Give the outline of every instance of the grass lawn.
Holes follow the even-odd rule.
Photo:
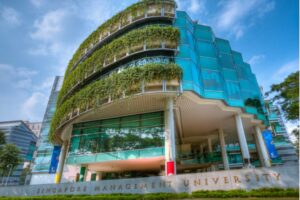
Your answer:
[[[110,194],[88,195],[64,195],[50,196],[28,197],[0,197],[0,200],[48,200],[53,199],[62,200],[64,199],[79,200],[83,199],[88,200],[134,200],[140,199],[145,200],[156,200],[179,199],[183,199],[188,200],[192,199],[205,200],[218,200],[222,199],[239,200],[282,200],[280,199],[289,200],[294,200],[299,199],[299,189],[290,189],[268,188],[262,188],[260,189],[252,190],[248,191],[242,190],[234,190],[224,191],[220,190],[214,191],[196,191],[191,194],[183,193],[171,194],[167,193],[147,194]]]

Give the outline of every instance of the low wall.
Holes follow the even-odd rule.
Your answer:
[[[37,196],[48,195],[71,194],[96,194],[119,193],[157,193],[161,192],[170,193],[189,192],[201,190],[210,190],[253,189],[264,187],[295,188],[298,188],[299,182],[298,178],[299,176],[298,165],[293,166],[286,166],[267,168],[246,169],[222,171],[202,173],[187,174],[167,177],[160,177],[138,178],[129,179],[109,180],[90,182],[73,183],[51,184],[38,185],[14,187],[4,187],[0,188],[0,196]]]

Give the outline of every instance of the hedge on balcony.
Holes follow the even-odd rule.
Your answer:
[[[81,89],[81,90],[68,98],[62,105],[58,105],[56,111],[52,120],[51,128],[49,136],[49,140],[53,142],[54,131],[59,127],[60,123],[64,121],[69,113],[72,113],[75,109],[79,109],[85,111],[89,105],[89,109],[93,108],[97,106],[96,102],[105,100],[110,98],[113,99],[117,99],[123,96],[124,94],[129,95],[140,92],[140,88],[143,82],[152,82],[158,80],[173,80],[175,79],[180,80],[182,75],[182,71],[180,67],[174,63],[164,64],[155,63],[151,63],[138,67],[133,67],[126,69],[119,73],[114,72],[107,77],[94,82]]]
[[[88,49],[99,41],[100,35],[105,35],[114,27],[118,27],[119,25],[123,26],[128,24],[129,22],[129,17],[131,16],[135,17],[137,15],[144,13],[146,9],[149,4],[166,2],[175,3],[175,1],[173,0],[144,0],[134,4],[122,11],[117,14],[108,20],[100,26],[94,32],[90,34],[87,38],[79,47],[70,61],[67,68],[66,74],[67,74],[84,53],[86,49]]]
[[[163,27],[155,25],[153,26],[149,26],[139,29],[134,30],[106,45],[96,51],[88,58],[83,62],[78,65],[69,75],[65,74],[65,78],[63,86],[58,97],[58,102],[61,103],[63,98],[68,92],[71,88],[81,81],[85,79],[86,76],[91,74],[95,71],[102,71],[104,62],[109,62],[108,60],[112,61],[114,58],[114,56],[118,56],[118,58],[125,56],[127,52],[131,51],[135,51],[134,48],[139,47],[143,47],[145,42],[151,46],[151,43],[155,45],[155,43],[163,41],[169,43],[173,43],[174,47],[177,47],[179,40],[179,30],[171,26],[165,26]],[[136,49],[137,51],[141,49]]]

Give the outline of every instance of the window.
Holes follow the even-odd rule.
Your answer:
[[[76,124],[73,127],[70,149],[70,153],[78,154],[85,153],[95,153],[119,151],[138,149],[154,147],[160,147],[164,145],[164,123],[163,112],[156,112],[154,113],[150,113],[123,117]]]

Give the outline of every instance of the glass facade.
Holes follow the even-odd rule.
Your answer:
[[[174,63],[174,57],[165,56],[161,55],[163,56],[146,56],[141,58],[135,59],[131,61],[127,62],[123,65],[121,65],[117,67],[113,70],[110,71],[102,76],[101,76],[97,79],[102,79],[102,78],[111,74],[112,73],[116,72],[120,72],[125,69],[133,67],[141,67],[147,64],[152,63],[161,63],[163,64]]]
[[[255,116],[267,124],[266,111],[259,86],[249,64],[244,61],[240,53],[231,49],[229,41],[216,37],[210,27],[193,22],[185,12],[179,11],[169,19],[164,17],[174,13],[166,8],[170,7],[175,10],[174,4],[158,4],[159,0],[154,3],[141,9],[142,13],[129,16],[129,20],[132,24],[137,17],[146,19],[136,24],[126,28],[120,24],[111,24],[107,33],[100,28],[97,37],[93,37],[96,41],[79,57],[75,54],[71,61],[75,59],[80,59],[76,62],[70,62],[66,75],[63,88],[59,97],[56,123],[53,129],[54,136],[53,140],[61,141],[56,138],[61,137],[65,145],[69,144],[66,161],[67,165],[74,165],[86,168],[93,173],[107,171],[103,166],[108,165],[110,161],[155,157],[162,162],[157,164],[157,170],[163,171],[163,159],[176,161],[182,165],[199,164],[199,168],[207,170],[209,165],[213,165],[211,169],[222,168],[221,148],[214,148],[212,143],[208,149],[202,140],[197,138],[189,143],[190,138],[202,135],[206,127],[197,127],[198,131],[189,133],[189,129],[193,128],[189,116],[185,119],[181,119],[187,108],[179,104],[175,106],[179,109],[175,120],[175,141],[173,146],[169,145],[170,141],[165,140],[164,112],[144,113],[132,115],[144,111],[142,105],[135,110],[130,111],[124,116],[114,116],[110,119],[93,118],[98,115],[88,115],[94,112],[101,112],[99,108],[105,103],[112,105],[124,105],[116,101],[120,98],[128,98],[135,94],[144,95],[149,91],[163,99],[172,98],[176,95],[185,97],[189,95],[191,91],[205,99],[215,99],[222,100],[227,106],[238,107],[246,112]],[[136,81],[134,73],[125,76],[121,79],[116,78],[129,68],[140,69],[150,63],[160,63],[158,71],[163,71],[163,66],[173,64],[183,73],[183,77],[179,76],[172,79],[165,80],[166,74],[162,77],[152,78],[143,77]],[[242,156],[240,146],[230,144],[227,149],[230,165],[233,168],[243,167],[245,160]],[[260,163],[254,141],[248,141],[251,160],[257,167]],[[49,166],[51,154],[40,159],[49,159],[44,166]],[[189,166],[183,166],[183,168],[178,167],[178,172],[184,172]],[[131,86],[127,93],[121,84]],[[157,15],[161,17],[154,20],[147,17]],[[239,139],[237,135],[230,141],[235,143]],[[170,156],[171,148],[176,148],[174,155]],[[211,115],[217,115],[224,110],[219,110]],[[111,86],[111,85],[120,85],[119,89]],[[158,93],[167,92],[172,92],[167,95]],[[161,26],[148,26],[154,24],[161,24]],[[162,109],[162,104],[158,107],[155,109]],[[72,129],[71,138],[68,131]],[[83,44],[90,42],[88,38]],[[124,82],[132,78],[132,82]],[[261,105],[252,103],[259,101]],[[235,115],[236,111],[228,111]],[[112,77],[111,82],[105,81]],[[130,40],[129,45],[124,41]],[[151,70],[145,74],[152,74]],[[173,82],[173,86],[166,85]],[[210,127],[206,131],[213,131]],[[124,171],[129,170],[122,166]],[[168,70],[167,71],[173,73],[172,69]],[[94,169],[98,162],[98,168]],[[85,171],[80,174],[84,176]],[[110,107],[105,111],[109,112]],[[107,49],[117,49],[113,51]],[[40,153],[45,153],[41,149]]]
[[[117,118],[74,124],[73,129],[70,148],[69,151],[70,155],[83,154],[90,154],[120,151],[124,151],[149,148],[162,147],[164,146],[164,131],[163,112],[156,112],[154,113],[148,113]]]
[[[0,177],[0,185],[4,185],[7,180],[7,185],[19,185],[20,183],[20,177],[22,173],[24,165],[24,163],[31,162],[32,158],[34,152],[37,139],[36,135],[33,133],[23,121],[9,121],[7,122],[0,122],[0,131],[4,132],[5,134],[6,143],[9,144],[13,144],[17,146],[21,152],[20,155],[22,162],[14,169],[9,178],[7,177]],[[10,170],[9,166],[6,170]]]
[[[298,156],[297,156],[295,148],[291,141],[284,122],[280,108],[276,105],[274,105],[270,102],[266,102],[268,114],[268,116],[273,134],[273,142],[280,157],[279,162],[277,161],[279,160],[271,160],[276,163],[274,164],[278,164],[293,163],[298,162]]]
[[[42,124],[40,136],[38,142],[37,154],[35,159],[34,162],[33,173],[48,173],[49,171],[51,161],[52,153],[54,146],[48,140],[49,131],[51,123],[52,118],[56,109],[56,104],[58,92],[59,92],[62,84],[63,78],[64,77],[56,76],[54,82],[49,99],[46,110]]]
[[[195,92],[204,98],[224,100],[229,106],[239,107],[243,108],[247,113],[249,109],[246,109],[245,102],[249,98],[254,99],[258,99],[263,105],[263,101],[259,87],[255,76],[252,72],[249,64],[243,61],[242,55],[238,52],[232,50],[229,41],[215,37],[211,27],[198,24],[192,21],[185,11],[177,11],[177,16],[174,23],[175,27],[179,28],[180,32],[180,40],[179,51],[176,57],[176,62],[183,70],[183,90],[190,90]],[[267,123],[266,119],[263,113],[259,114],[256,108],[251,108],[255,110],[252,114],[256,114],[259,119],[261,119]],[[262,111],[265,111],[264,106]]]

